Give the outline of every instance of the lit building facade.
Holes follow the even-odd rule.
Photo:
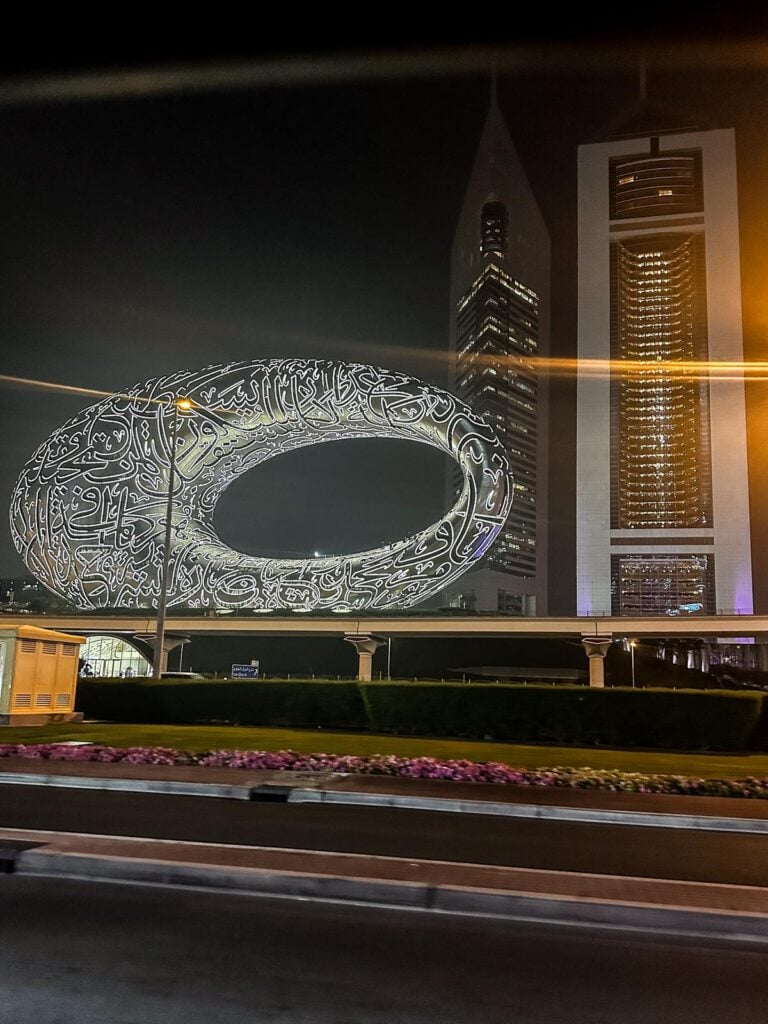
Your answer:
[[[577,612],[586,615],[673,615],[753,612],[744,388],[741,379],[709,380],[706,362],[743,360],[735,147],[733,131],[684,129],[650,132],[645,130],[578,148],[579,271],[577,461]]]
[[[538,360],[548,353],[550,270],[550,243],[548,233],[494,94],[485,124],[457,229],[452,252],[450,313],[451,377],[456,394],[493,425],[507,452],[514,480],[513,506],[499,537],[479,568],[471,570],[446,593],[448,605],[519,615],[544,615],[547,610],[547,382]],[[452,501],[460,482],[457,474],[447,482]]]
[[[125,638],[106,635],[93,635],[88,637],[80,651],[81,675],[103,678],[125,678],[150,676],[152,672],[152,664],[148,657],[140,651],[136,644]]]

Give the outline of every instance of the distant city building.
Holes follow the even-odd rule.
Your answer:
[[[578,255],[579,261],[577,467],[577,614],[654,615],[749,613],[753,611],[744,388],[739,378],[711,383],[701,362],[743,359],[735,144],[733,131],[663,126],[665,119],[645,106],[608,141],[578,147]]]
[[[6,578],[0,580],[0,604],[17,608],[25,607],[31,602],[40,598],[46,598],[48,595],[41,583],[31,576],[24,576],[20,577]]]
[[[66,601],[58,597],[49,590],[33,576],[28,575],[0,579],[0,611],[7,612],[39,613],[53,611],[66,611],[70,607]]]
[[[514,478],[513,508],[496,542],[478,569],[471,570],[446,592],[446,604],[457,607],[522,615],[544,615],[547,609],[547,383],[537,359],[549,352],[550,238],[500,109],[494,90],[453,244],[450,307],[450,338],[454,392],[494,426],[508,453]],[[461,479],[457,470],[447,486],[454,501]]]

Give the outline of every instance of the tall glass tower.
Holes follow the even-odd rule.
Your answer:
[[[732,130],[650,129],[647,107],[640,123],[636,121],[607,141],[579,148],[579,361],[577,448],[577,586],[578,614],[636,616],[752,612],[752,591],[744,390],[741,379],[709,379],[708,360],[742,361],[741,301],[734,134]]]
[[[514,478],[514,499],[507,523],[481,567],[468,573],[447,595],[448,603],[482,610],[527,615],[546,615],[547,535],[547,382],[538,359],[548,353],[550,268],[550,245],[548,233],[500,110],[494,90],[455,236],[453,249],[450,304],[451,382],[456,393],[493,424],[506,447]],[[448,481],[449,492],[456,491],[457,478]]]

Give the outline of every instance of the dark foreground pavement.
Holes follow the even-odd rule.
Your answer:
[[[508,818],[478,815],[472,817],[426,811],[343,805],[265,803],[167,795],[60,789],[17,785],[0,787],[0,827],[179,840],[195,842],[324,851],[564,871],[767,887],[768,883],[768,834],[759,835]]]
[[[0,773],[0,869],[25,877],[159,885],[240,894],[245,898],[276,896],[369,906],[373,914],[386,907],[428,914],[503,918],[510,922],[559,922],[572,926],[727,941],[738,946],[768,946],[768,802],[762,801],[457,784],[419,780],[195,768],[31,762],[26,772],[4,763]]]
[[[768,835],[604,825],[327,804],[258,803],[239,800],[10,785],[0,788],[0,868],[18,875],[198,888],[252,896],[270,895],[444,914],[503,917],[511,921],[552,922],[680,936],[717,937],[741,944],[768,943]]]
[[[635,1024],[754,1024],[764,1021],[768,987],[768,953],[687,942],[665,942],[500,921],[422,915],[398,911],[64,880],[0,876],[0,1024],[233,1024],[273,1022],[284,1024]]]

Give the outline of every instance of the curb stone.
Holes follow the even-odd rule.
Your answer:
[[[200,783],[165,780],[134,779],[119,779],[104,777],[50,775],[16,772],[2,772],[0,776],[0,784],[39,786],[54,788],[67,788],[187,796],[250,800],[253,787],[228,785],[217,783]]]
[[[498,803],[486,801],[460,801],[441,798],[379,794],[362,794],[317,790],[293,789],[286,800],[292,803],[326,803],[375,806],[454,813],[516,817],[530,819],[568,821],[586,823],[712,831],[726,831],[768,835],[768,819],[735,818],[719,816],[704,816],[572,807],[532,804]]]
[[[21,852],[16,859],[14,872],[21,875],[80,879],[89,881],[181,887],[234,894],[312,900],[402,910],[596,928],[737,943],[768,945],[768,916],[760,914],[577,897],[462,887],[450,885],[371,879],[275,870],[177,863],[125,857],[54,852],[39,848]]]
[[[209,797],[261,802],[322,803],[448,813],[456,813],[638,827],[673,828],[690,830],[731,832],[747,834],[768,835],[768,818],[738,818],[724,816],[617,810],[543,804],[499,802],[373,793],[357,793],[306,787],[309,780],[301,779],[298,785],[281,785],[269,783],[258,786],[151,779],[136,779],[13,772],[1,772],[0,784],[36,786],[197,797]]]

